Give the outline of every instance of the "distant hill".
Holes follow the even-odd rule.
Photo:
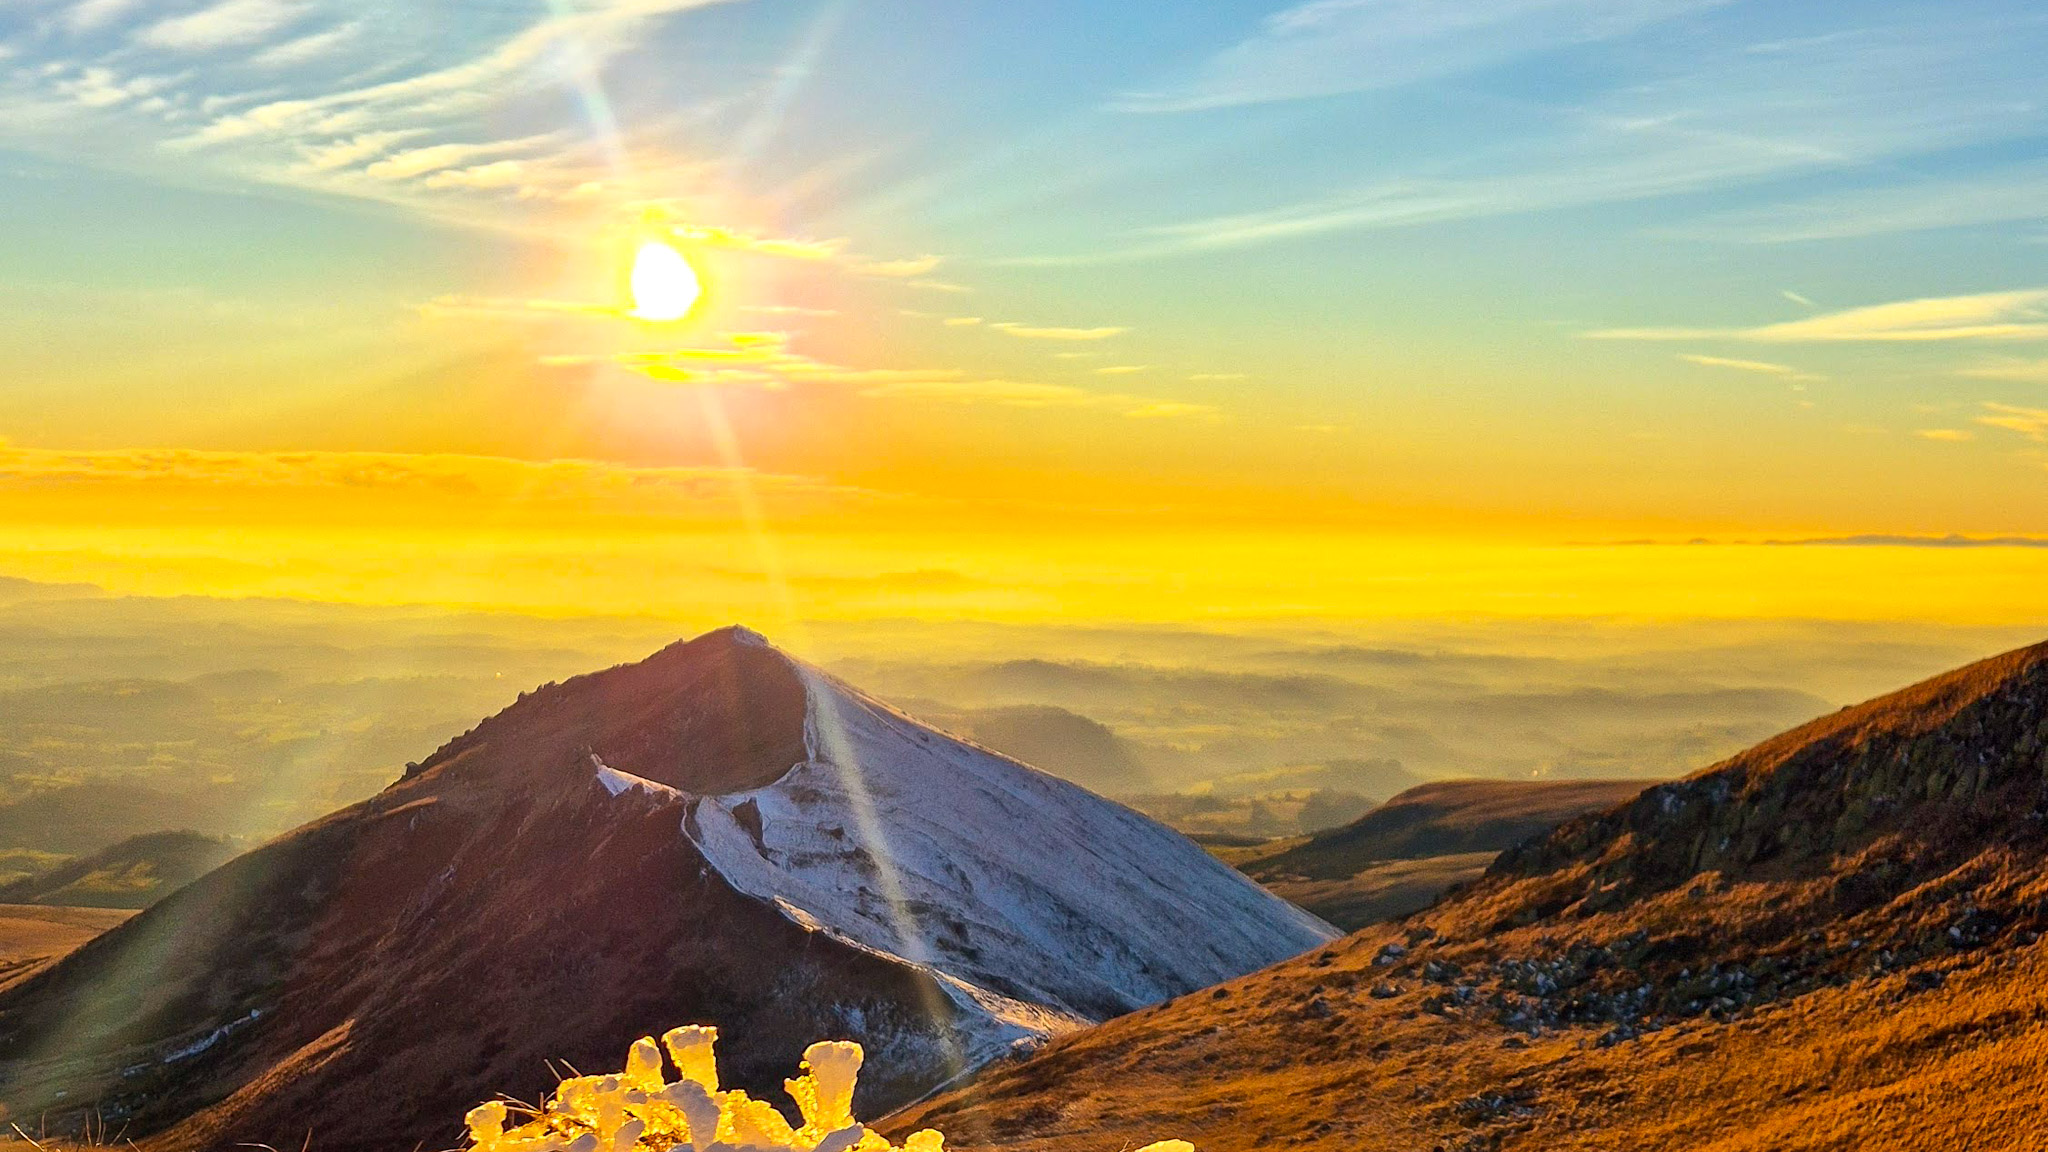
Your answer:
[[[1297,846],[1260,862],[1261,871],[1319,879],[1349,877],[1372,863],[1476,852],[1499,852],[1585,813],[1608,808],[1642,792],[1647,784],[1641,780],[1544,781],[1454,780],[1426,784],[1403,792],[1345,826],[1316,833]]]
[[[1225,857],[1266,886],[1341,928],[1352,929],[1423,908],[1449,887],[1477,878],[1497,853],[1585,813],[1610,807],[1641,792],[1644,781],[1531,781],[1453,780],[1413,787],[1346,825],[1275,845],[1270,852],[1242,851]]]
[[[114,786],[101,782],[62,785],[33,793],[22,799],[0,805],[0,846],[71,855],[97,853],[128,837],[142,835],[166,825],[203,827],[221,819],[222,805],[208,792],[179,793],[126,784]]]
[[[143,909],[235,856],[237,850],[229,839],[188,831],[165,831],[134,836],[98,852],[68,862],[46,872],[0,886],[0,903],[127,909]]]
[[[1663,784],[1507,851],[1478,882],[1401,923],[1370,927],[1325,950],[1071,1037],[880,1124],[890,1134],[930,1125],[973,1135],[976,1148],[1028,1152],[1138,1144],[1159,1128],[1161,1086],[1171,1085],[1171,1115],[1191,1121],[1205,1152],[1292,1148],[1691,1152],[1985,1152],[2048,1147],[2048,941],[2048,644],[1988,660],[1796,728],[1684,780]]]
[[[1105,725],[1080,714],[1050,705],[1022,705],[965,711],[961,716],[962,729],[972,740],[1102,794],[1118,796],[1148,791],[1152,785],[1149,773],[1130,746]]]

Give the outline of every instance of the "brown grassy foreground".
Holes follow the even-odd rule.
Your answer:
[[[1447,988],[1416,976],[1430,958],[1475,970],[1488,959],[1539,948],[1536,931],[1514,932],[1485,946],[1419,946],[1401,966],[1373,964],[1382,947],[1406,937],[1393,926],[1366,931],[1323,953],[1122,1019],[1060,1042],[1030,1061],[986,1072],[972,1089],[889,1118],[885,1131],[941,1126],[962,1147],[1062,1152],[1171,1135],[1192,1140],[1206,1152],[1296,1148],[1694,1152],[1941,1152],[2048,1147],[2048,948],[2040,944],[1948,957],[1883,974],[1874,972],[1718,1020],[1708,1015],[1603,1048],[1604,1021],[1570,1025],[1533,1038],[1475,1014],[1426,1009]],[[1737,895],[1740,902],[1769,898],[1760,886]]]
[[[939,1126],[964,1147],[1054,1152],[1179,1135],[1212,1152],[1305,1148],[1458,1152],[1980,1152],[2048,1148],[2048,723],[2048,645],[2005,655],[1811,723],[1715,767],[1507,852],[1481,882],[1428,912],[1357,933],[1327,950],[1059,1041],[1032,1059],[987,1071],[971,1086],[889,1118],[888,1131]]]

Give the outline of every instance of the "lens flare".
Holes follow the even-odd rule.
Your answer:
[[[684,256],[669,244],[651,239],[640,246],[635,256],[630,278],[630,291],[634,304],[633,317],[649,321],[668,322],[682,319],[700,299],[702,291],[697,273]]]

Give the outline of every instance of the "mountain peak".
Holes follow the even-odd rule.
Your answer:
[[[734,625],[669,645],[645,659],[543,686],[439,749],[407,774],[465,771],[464,766],[486,764],[498,777],[548,778],[571,772],[585,774],[592,755],[613,769],[695,795],[742,791],[771,783],[804,758],[808,692],[796,664],[753,631]]]
[[[655,1029],[701,1021],[745,1037],[721,1061],[733,1084],[768,1089],[817,1036],[842,1036],[867,1046],[891,1075],[862,1083],[868,1108],[899,1104],[1018,1048],[1251,971],[1328,941],[1335,934],[1160,824],[1069,783],[943,734],[777,651],[746,629],[721,629],[630,663],[539,688],[446,745],[383,792],[236,858],[58,964],[0,990],[0,1107],[6,1114],[117,1117],[166,1152],[285,1142],[311,1128],[331,1152],[450,1142],[434,1123],[495,1090],[533,1097],[548,1088],[544,1058],[589,1064]],[[107,979],[148,966],[151,982]],[[451,1060],[450,1036],[470,1046]]]

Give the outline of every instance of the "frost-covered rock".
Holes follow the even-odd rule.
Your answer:
[[[550,1098],[535,1110],[500,1099],[478,1105],[465,1118],[474,1152],[835,1152],[893,1152],[899,1148],[852,1117],[851,1102],[864,1055],[861,1045],[845,1041],[818,1042],[807,1047],[799,1076],[783,1082],[803,1121],[794,1126],[778,1108],[738,1090],[720,1091],[715,1061],[716,1027],[684,1026],[667,1032],[659,1046],[649,1037],[632,1044],[622,1073],[564,1079]],[[905,1152],[944,1152],[944,1136],[929,1128],[909,1135],[900,1147]],[[1195,1152],[1187,1141],[1171,1140],[1149,1144],[1138,1152]],[[668,1083],[663,1047],[679,1076]]]

